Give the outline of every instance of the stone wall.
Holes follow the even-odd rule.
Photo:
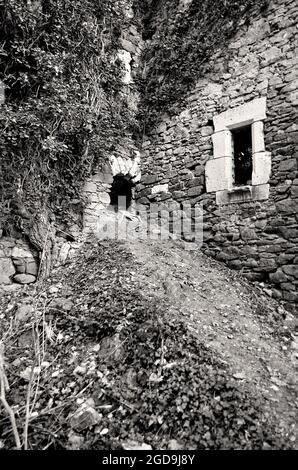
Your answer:
[[[13,238],[4,236],[0,238],[0,287],[9,289],[17,284],[22,285],[31,284],[37,281],[39,273],[39,268],[42,261],[42,253],[37,251],[25,241],[20,238]],[[77,251],[81,246],[84,240],[84,237],[75,242],[70,242],[60,236],[56,236],[51,253],[51,267],[55,268],[65,264],[76,255]]]
[[[21,284],[28,284],[36,281],[38,273],[38,268],[39,262],[38,257],[38,253],[31,248],[30,248],[28,244],[22,240],[15,239],[7,237],[2,237],[0,240],[0,284],[8,285],[14,282]]]
[[[136,149],[134,152],[134,158],[131,158],[123,152],[120,157],[111,156],[109,161],[98,170],[87,182],[84,189],[88,202],[84,212],[84,232],[93,232],[97,230],[98,224],[103,222],[100,219],[104,217],[105,211],[110,205],[110,192],[114,177],[119,175],[123,176],[134,185],[141,180],[140,167],[140,154]]]
[[[204,247],[205,252],[239,270],[251,280],[268,281],[273,284],[272,295],[294,304],[298,299],[298,174],[297,170],[298,114],[298,93],[297,34],[298,6],[296,0],[272,0],[266,14],[252,16],[249,26],[241,25],[237,33],[227,46],[216,51],[194,89],[188,94],[184,108],[179,114],[172,116],[166,115],[155,129],[144,140],[142,154],[142,181],[137,187],[137,199],[142,204],[163,201],[204,203]],[[214,132],[213,120],[216,115],[262,97],[266,98],[266,116],[264,120],[264,134],[265,150],[271,154],[271,174],[269,182],[269,193],[252,197],[216,198],[216,191],[206,192],[206,163],[214,159],[212,136]]]
[[[84,231],[80,234],[81,206],[77,205],[74,209],[74,223],[72,227],[65,229],[68,233],[58,230],[51,248],[51,267],[56,267],[65,263],[74,256],[82,241],[88,232],[96,227],[97,223],[110,203],[109,193],[113,179],[117,175],[122,175],[129,179],[133,186],[140,180],[140,153],[135,143],[132,135],[128,132],[110,157],[108,161],[103,163],[102,167],[98,169],[86,183],[84,190],[87,203],[83,216]],[[123,93],[126,97],[127,105],[132,113],[137,113],[139,97],[134,83],[134,79],[138,72],[143,44],[140,28],[140,20],[134,13],[132,8],[133,0],[126,0],[125,19],[124,25],[129,24],[121,33],[118,57],[123,64]],[[33,250],[24,240],[4,237],[0,236],[0,285],[10,285],[14,283],[27,284],[35,282],[37,278],[41,254]],[[0,105],[4,91],[0,81]],[[68,241],[68,234],[72,242]]]
[[[114,177],[118,175],[125,176],[134,185],[140,181],[140,151],[131,134],[124,135],[121,143],[110,156],[109,161],[103,163],[102,167],[97,170],[86,183],[84,191],[87,200],[87,204],[84,214],[84,232],[94,231],[100,218],[104,216],[104,210],[110,205],[110,198],[109,194]],[[130,112],[137,114],[138,110],[139,95],[134,83],[134,78],[138,76],[143,45],[140,20],[134,13],[132,0],[127,0],[127,7],[125,11],[126,20],[128,20],[130,26],[122,31],[120,41],[121,47],[118,52],[118,57],[123,64],[123,76],[124,92]]]

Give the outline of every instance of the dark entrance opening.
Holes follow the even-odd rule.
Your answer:
[[[247,185],[251,184],[252,178],[252,172],[253,168],[252,161],[252,135],[251,126],[247,126],[242,128],[232,130],[232,134],[234,150],[234,179],[235,185]]]
[[[110,204],[116,211],[121,210],[127,210],[131,206],[132,198],[132,183],[124,176],[120,175],[116,175],[113,180],[113,181],[110,193],[110,200],[111,200]]]

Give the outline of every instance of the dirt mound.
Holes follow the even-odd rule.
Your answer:
[[[176,243],[137,241],[122,243],[91,240],[82,247],[75,259],[56,271],[46,283],[3,294],[0,322],[5,353],[5,365],[2,369],[2,378],[7,377],[10,389],[6,387],[5,398],[10,410],[1,408],[0,427],[0,445],[5,448],[11,448],[18,444],[24,448],[43,449],[79,448],[86,449],[141,448],[172,449],[185,448],[225,449],[296,448],[295,418],[297,414],[297,384],[295,377],[297,366],[297,347],[294,316],[288,315],[280,305],[227,269],[198,252],[187,252]],[[16,420],[16,428],[13,433],[12,414]]]

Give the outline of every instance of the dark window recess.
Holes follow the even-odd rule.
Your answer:
[[[207,122],[207,126],[212,127],[214,131],[214,127],[213,119],[209,119]]]
[[[110,200],[111,200],[110,204],[116,211],[121,210],[126,210],[130,207],[132,200],[132,186],[131,182],[124,177],[120,175],[116,175],[113,180],[113,181],[110,193]]]
[[[251,126],[247,126],[239,129],[232,130],[233,143],[234,149],[234,179],[235,185],[246,185],[251,184],[252,176],[252,135]]]

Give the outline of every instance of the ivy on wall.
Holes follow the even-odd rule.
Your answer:
[[[209,59],[218,46],[223,47],[239,27],[249,20],[251,8],[264,8],[268,0],[168,0],[134,0],[135,13],[141,12],[143,23],[143,36],[147,43],[144,55],[144,73],[138,83],[141,99],[139,121],[129,107],[122,80],[123,68],[117,57],[121,31],[128,27],[123,11],[127,6],[127,0],[83,0],[76,2],[69,0],[0,0],[0,78],[5,84],[6,102],[0,108],[0,226],[7,232],[10,226],[22,226],[24,220],[30,220],[36,213],[46,210],[61,222],[68,223],[71,204],[82,203],[81,192],[82,184],[94,169],[112,153],[125,135],[137,135],[140,127],[148,130],[165,111],[174,110],[181,105],[186,94],[206,68]]]
[[[208,62],[214,52],[219,48],[225,47],[230,39],[239,29],[249,24],[251,10],[257,8],[264,13],[268,5],[268,0],[147,0],[135,0],[143,14],[144,38],[148,43],[144,54],[144,77],[141,81],[140,85],[145,91],[142,96],[141,117],[145,132],[155,125],[159,117],[165,112],[174,111],[183,103],[183,99],[199,77],[203,75],[208,69]]]
[[[96,166],[109,155],[124,135],[135,130],[137,122],[128,107],[122,81],[122,66],[117,57],[118,41],[125,22],[123,11],[125,0],[82,0],[78,2],[70,0],[0,0],[0,78],[5,84],[5,103],[0,108],[0,225],[7,233],[10,225],[20,225],[24,219],[33,217],[36,212],[47,209],[57,218],[68,222],[69,208],[78,199],[83,182]]]

